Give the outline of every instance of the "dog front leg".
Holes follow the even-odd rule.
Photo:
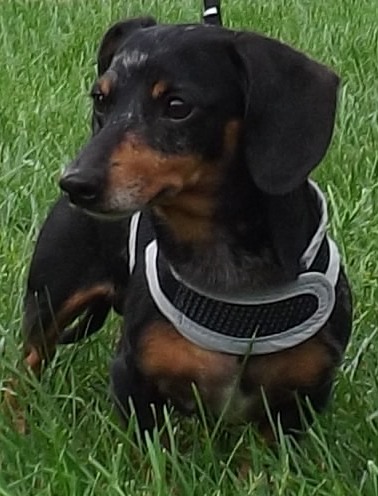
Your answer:
[[[130,416],[135,413],[136,418],[139,429],[143,437],[146,432],[151,433],[155,427],[160,428],[163,422],[163,408],[165,401],[153,383],[139,371],[131,356],[126,356],[121,352],[114,360],[111,367],[111,389],[115,405],[122,422],[123,426],[127,426]]]

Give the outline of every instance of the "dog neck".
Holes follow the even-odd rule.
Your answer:
[[[164,217],[160,209],[153,210],[153,217],[158,243],[168,262],[179,277],[193,286],[215,294],[218,290],[224,293],[251,291],[277,286],[294,279],[300,270],[300,257],[308,245],[315,231],[319,221],[319,213],[316,208],[316,204],[307,182],[294,192],[280,197],[272,197],[260,192],[254,185],[245,186],[251,180],[241,175],[236,178],[229,178],[217,191],[207,192],[194,203],[195,207],[185,213],[181,212],[181,225],[183,230],[187,229],[186,217],[190,218],[192,239],[180,239],[177,230],[173,225],[166,209]],[[207,208],[206,201],[210,199],[217,206],[213,209]]]

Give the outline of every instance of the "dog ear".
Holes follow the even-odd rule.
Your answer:
[[[245,142],[246,158],[253,180],[262,191],[272,194],[284,194],[293,190],[305,181],[309,174],[322,159],[329,145],[333,131],[339,78],[331,70],[278,41],[250,33],[243,33],[235,39],[237,53],[241,59],[246,81],[245,95],[246,99],[245,132]]]
[[[123,41],[135,31],[141,29],[153,26],[157,24],[155,19],[151,17],[137,17],[139,18],[130,19],[126,21],[122,21],[115,24],[106,32],[101,42],[98,52],[97,65],[98,75],[100,76],[108,69],[115,54]]]

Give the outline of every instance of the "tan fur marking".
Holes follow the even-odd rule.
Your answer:
[[[213,194],[215,189],[217,171],[217,167],[213,164],[205,162],[195,155],[178,156],[174,155],[166,155],[152,149],[139,141],[134,137],[130,137],[119,145],[112,155],[110,161],[112,165],[108,176],[107,193],[108,201],[111,205],[115,197],[125,194],[137,205],[144,205],[151,202],[153,206],[157,207],[155,211],[168,223],[179,241],[185,241],[202,239],[208,239],[211,234],[211,218],[214,208]]]
[[[25,359],[24,364],[33,371],[39,371],[40,365],[42,359],[40,355],[37,350],[33,347],[32,346],[31,350],[28,355]]]
[[[108,186],[109,196],[115,190],[121,188],[125,188],[135,184],[139,186],[141,199],[145,201],[149,201],[156,195],[161,192],[163,188],[172,188],[172,190],[178,192],[182,190],[185,186],[195,184],[198,179],[198,173],[203,164],[199,158],[191,155],[183,156],[166,155],[152,149],[145,144],[140,142],[134,137],[129,137],[122,142],[111,155],[110,160],[112,167],[109,174]]]
[[[332,367],[332,359],[321,339],[317,337],[295,348],[280,353],[261,356],[252,356],[244,366],[238,357],[231,355],[205,350],[188,341],[177,332],[171,324],[164,322],[156,322],[145,329],[140,344],[138,355],[141,370],[153,379],[163,393],[179,403],[189,405],[194,404],[190,397],[191,384],[195,383],[204,402],[215,414],[221,413],[227,407],[226,419],[231,422],[250,421],[257,422],[262,435],[269,444],[274,441],[274,433],[266,416],[265,405],[261,392],[263,388],[265,397],[272,408],[277,409],[282,408],[285,415],[285,406],[295,401],[295,390],[316,385]],[[246,384],[250,383],[250,393],[242,392],[239,385],[239,380]]]
[[[103,92],[104,96],[108,96],[109,95],[112,88],[113,82],[112,78],[108,75],[101,77],[98,82],[98,86],[102,94]]]
[[[213,231],[212,218],[215,208],[214,193],[220,180],[221,171],[219,165],[209,164],[205,170],[203,169],[200,179],[192,190],[184,191],[166,205],[160,204],[156,211],[169,225],[178,240],[186,242],[211,242]],[[224,131],[224,140],[223,149],[224,155],[223,160],[226,160],[234,154],[238,144],[241,122],[236,120],[231,120],[226,125]]]
[[[44,359],[50,359],[54,355],[58,338],[60,332],[76,318],[93,300],[102,296],[110,297],[113,293],[113,289],[111,285],[99,284],[90,288],[77,291],[64,303],[62,307],[53,318],[51,326],[43,332],[40,336],[43,341],[37,343],[35,339],[26,343],[25,348],[25,364],[31,368],[37,376],[40,372],[41,367]],[[35,336],[31,334],[31,339]]]
[[[226,156],[232,156],[234,153],[238,145],[240,129],[241,127],[241,122],[237,120],[231,120],[226,124],[224,132],[224,147],[223,149]]]
[[[217,376],[225,365],[228,369],[228,373],[235,372],[235,367],[238,363],[236,356],[205,350],[187,340],[178,333],[170,323],[159,322],[151,325],[145,333],[141,346],[143,368],[149,375],[161,375],[188,376],[193,377],[204,372]],[[294,348],[278,353],[252,357],[248,360],[243,374],[250,378],[253,383],[263,386],[266,391],[280,387],[297,388],[310,386],[316,383],[323,372],[329,369],[332,365],[332,360],[325,345],[316,337]]]
[[[207,242],[211,240],[213,232],[212,229],[212,218],[214,210],[214,198],[212,192],[213,184],[207,192],[196,188],[187,191],[183,191],[174,198],[165,203],[163,202],[154,208],[155,213],[163,219],[168,224],[176,238],[180,241],[189,242]]]
[[[84,290],[80,290],[73,294],[64,304],[62,309],[59,313],[57,320],[59,322],[64,320],[71,314],[79,312],[85,307],[88,306],[91,301],[101,296],[105,297],[109,297],[113,295],[114,291],[112,285],[103,284],[99,284]]]
[[[316,384],[323,373],[332,367],[332,358],[326,346],[318,335],[298,346],[278,353],[253,357],[248,364],[248,368],[246,372],[253,382],[260,384],[267,390],[281,387],[293,388],[308,387]]]
[[[237,361],[235,357],[202,349],[184,338],[177,332],[171,324],[164,322],[156,322],[150,326],[144,332],[140,347],[140,360],[143,371],[148,375],[152,376],[189,378],[194,381],[198,381],[205,377],[212,378],[220,375],[228,377],[231,373],[230,368],[231,364],[235,365]]]
[[[161,80],[154,84],[151,94],[153,99],[157,99],[165,93],[168,87],[168,86],[166,82]]]

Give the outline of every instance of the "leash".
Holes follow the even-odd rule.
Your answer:
[[[204,0],[203,22],[206,24],[222,26],[221,12],[220,7],[220,0]]]

